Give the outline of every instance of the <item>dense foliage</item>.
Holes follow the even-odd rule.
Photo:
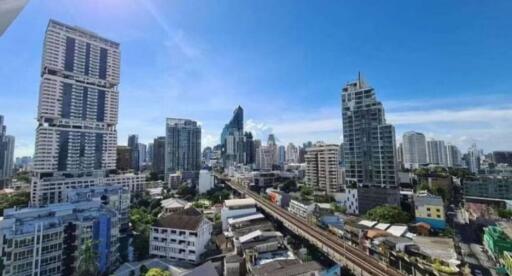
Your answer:
[[[171,273],[167,271],[165,271],[159,268],[151,268],[153,269],[148,269],[150,270],[146,272],[145,276],[171,276]]]
[[[504,218],[508,218],[506,219],[512,218],[512,210],[506,209],[498,209],[497,212],[499,217]]]
[[[469,179],[474,177],[474,174],[469,171],[468,169],[464,168],[455,168],[451,167],[447,168],[443,167],[434,167],[432,168],[426,167],[422,168],[419,168],[414,170],[414,174],[418,176],[419,177],[445,177],[452,176],[464,179]]]
[[[129,217],[134,233],[134,238],[132,242],[137,260],[142,260],[148,257],[149,251],[149,236],[151,227],[155,222],[161,210],[160,203],[161,200],[157,199],[151,199],[148,194],[139,193],[134,195]]]
[[[97,261],[97,255],[94,248],[92,240],[87,240],[84,244],[80,251],[80,255],[78,264],[77,269],[77,275],[82,276],[99,275],[99,270]]]
[[[386,205],[382,205],[374,208],[368,211],[364,216],[365,219],[373,220],[384,223],[392,223],[390,224],[399,223],[407,223],[411,221],[411,218],[409,214],[401,210],[398,206]]]
[[[29,183],[31,182],[30,172],[28,171],[23,171],[16,174],[15,179],[20,182]]]
[[[16,207],[14,206],[22,207],[27,207],[30,200],[30,193],[28,192],[18,192],[20,193],[10,194],[4,194],[0,195],[0,215],[3,215],[3,210],[9,208]]]
[[[212,189],[211,189],[204,195],[200,196],[200,198],[204,198],[208,200],[212,204],[217,204],[225,202],[223,201],[230,198],[231,194],[229,191],[221,187],[216,187]]]

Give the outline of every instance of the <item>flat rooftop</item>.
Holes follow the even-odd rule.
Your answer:
[[[256,203],[254,199],[250,198],[246,198],[242,199],[235,199],[225,200],[223,205],[229,208],[230,207],[237,207],[244,206],[255,205]]]

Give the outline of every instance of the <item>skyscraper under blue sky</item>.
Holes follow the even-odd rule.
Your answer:
[[[404,131],[415,130],[465,149],[475,142],[486,151],[511,148],[512,110],[510,106],[512,81],[509,77],[512,66],[511,36],[512,24],[509,12],[512,8],[512,2],[504,0],[485,2],[473,0],[462,2],[436,0],[430,1],[326,1],[319,3],[308,1],[198,1],[172,1],[100,0],[80,1],[54,0],[50,1],[30,1],[0,39],[0,78],[1,94],[0,109],[9,120],[11,133],[17,137],[16,156],[28,155],[34,152],[35,113],[38,97],[41,48],[45,28],[50,17],[94,31],[124,45],[121,55],[122,73],[118,131],[121,144],[130,133],[140,133],[140,142],[147,143],[155,137],[164,135],[162,125],[166,117],[197,118],[203,129],[202,146],[218,144],[222,128],[234,106],[241,105],[245,110],[245,131],[251,131],[256,139],[265,139],[269,133],[275,133],[283,144],[322,140],[337,143],[341,142],[340,88],[360,70],[379,90],[379,98],[385,104],[388,120],[395,125],[398,138]]]

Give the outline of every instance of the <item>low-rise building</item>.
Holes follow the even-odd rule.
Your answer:
[[[446,221],[444,205],[442,197],[434,195],[429,194],[425,192],[420,192],[414,196],[415,212],[416,221],[426,223],[432,226],[432,228],[440,230],[446,228]]]
[[[225,231],[228,229],[228,219],[232,217],[240,216],[245,215],[256,213],[256,203],[254,199],[250,198],[244,198],[242,199],[235,199],[225,200],[221,212],[222,229]]]
[[[107,177],[88,176],[80,177],[73,177],[69,178],[64,176],[57,176],[39,179],[39,176],[32,178],[32,187],[38,187],[39,190],[35,190],[31,191],[31,203],[35,206],[42,206],[54,203],[58,203],[65,202],[65,192],[67,189],[84,188],[107,185],[108,186],[112,186],[119,185],[127,188],[131,192],[143,192],[146,180],[146,176],[142,174],[112,174]]]
[[[80,251],[86,242],[91,241],[97,254],[96,259],[100,273],[107,274],[119,266],[119,255],[118,251],[119,239],[119,224],[117,212],[97,201],[85,201],[87,202],[50,204],[46,207],[38,208],[25,208],[21,209],[13,208],[4,210],[4,216],[0,223],[0,243],[4,266],[3,275],[37,275],[66,275],[73,275],[76,271],[80,258]]]
[[[156,223],[151,227],[150,238],[150,255],[166,258],[173,260],[182,261],[193,263],[198,263],[202,253],[206,252],[206,247],[211,238],[212,228],[212,223],[203,217],[200,212],[193,208],[189,208],[176,212],[159,217]]]
[[[301,201],[295,199],[291,199],[289,204],[288,209],[289,212],[303,219],[308,219],[308,218],[312,213],[314,209],[315,205],[309,202]]]
[[[270,188],[266,190],[267,195],[268,195],[271,202],[283,208],[288,208],[289,204],[291,200],[291,196],[288,194],[284,192]]]
[[[168,214],[183,210],[192,206],[192,204],[191,203],[181,199],[177,198],[167,198],[169,199],[162,200],[160,204],[161,204],[163,214]]]
[[[279,260],[267,263],[262,265],[254,270],[254,275],[277,276],[281,276],[285,275],[290,276],[297,276],[301,275],[316,276],[322,275],[321,273],[323,269],[321,265],[316,262],[310,262],[302,263],[295,259],[293,260]]]
[[[512,177],[508,177],[500,176],[494,175],[496,176],[482,176],[477,179],[473,180],[466,180],[463,185],[464,195],[466,198],[487,199],[491,199],[512,200]]]
[[[91,201],[99,202],[104,205],[118,212],[119,218],[119,227],[121,232],[128,230],[129,226],[130,191],[126,188],[118,185],[112,186],[108,186],[100,186],[85,188],[68,189],[66,192],[66,201],[72,203]]]

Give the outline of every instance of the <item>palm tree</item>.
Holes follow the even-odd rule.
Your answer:
[[[100,275],[97,260],[97,256],[93,244],[93,240],[87,240],[84,244],[80,251],[80,255],[78,264],[77,269],[77,275],[80,276]]]

